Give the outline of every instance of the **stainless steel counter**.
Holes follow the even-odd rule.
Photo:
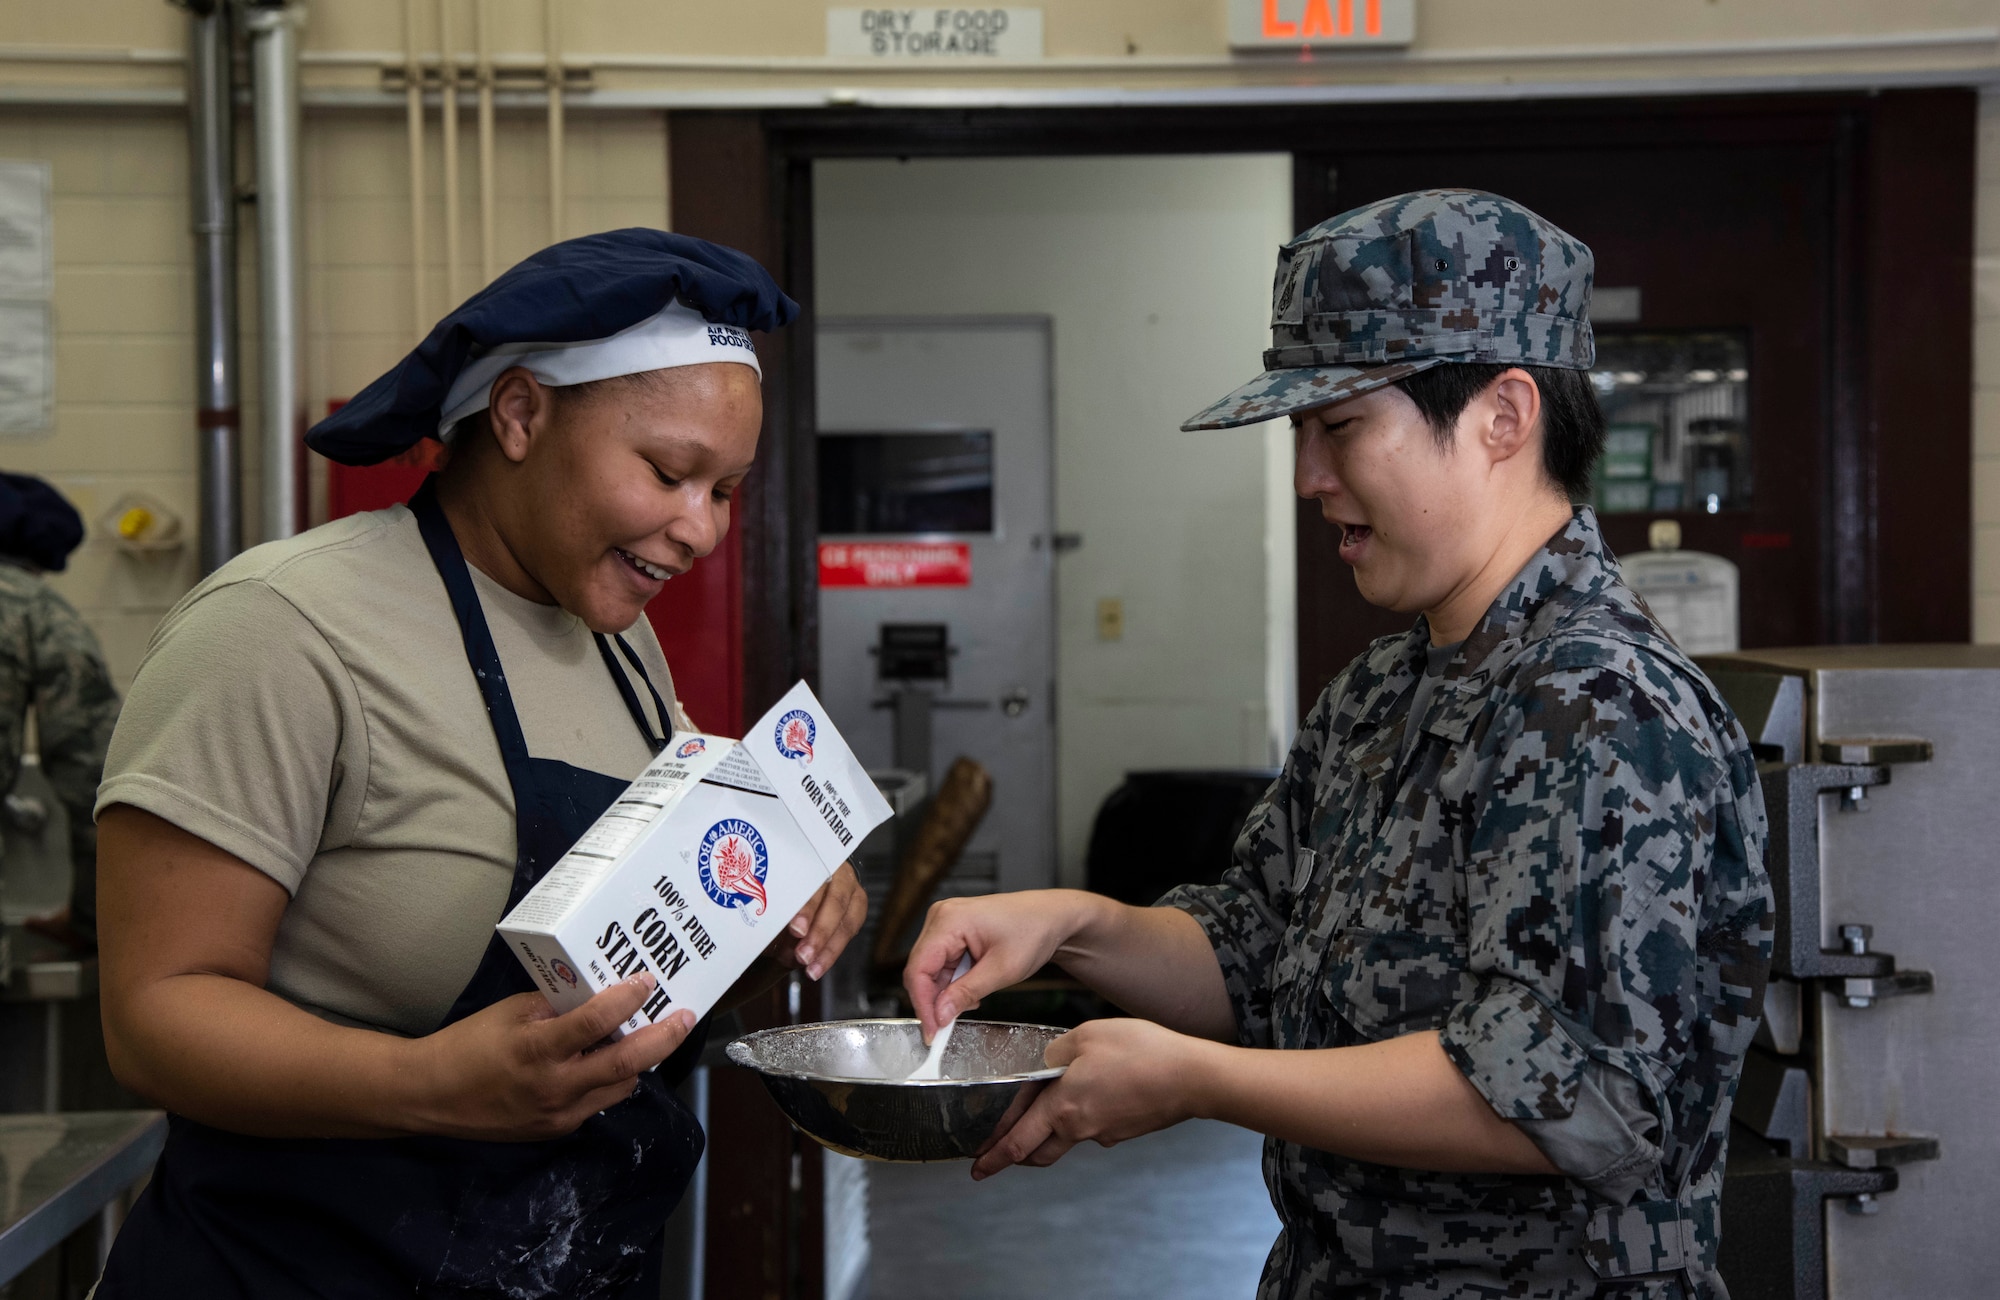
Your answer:
[[[148,1173],[164,1145],[167,1129],[165,1113],[158,1111],[112,1111],[0,1116],[0,1285],[4,1285],[94,1216],[106,1216],[102,1241],[106,1248],[116,1228],[124,1192]]]

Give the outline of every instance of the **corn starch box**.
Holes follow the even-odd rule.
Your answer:
[[[660,982],[644,1008],[612,1035],[618,1038],[683,1007],[703,1017],[890,810],[808,688],[800,682],[740,742],[716,736],[679,734],[627,790],[499,923],[498,930],[558,1012],[573,1008],[612,983],[647,970]]]

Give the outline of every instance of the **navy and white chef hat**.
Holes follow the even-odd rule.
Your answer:
[[[61,571],[85,534],[84,522],[74,506],[46,481],[31,475],[0,472],[0,555],[19,559],[45,571]]]
[[[508,368],[523,366],[545,385],[566,386],[660,369],[719,361],[742,363],[761,373],[749,333],[777,329],[795,320],[799,310],[763,267],[742,252],[695,238],[647,228],[627,228],[571,239],[542,250],[507,271],[439,322],[424,341],[395,367],[307,433],[305,442],[315,451],[343,464],[366,465],[388,460],[428,437],[443,438],[458,421],[487,407],[493,381]]]

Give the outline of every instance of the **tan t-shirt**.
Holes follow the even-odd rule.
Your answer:
[[[273,951],[268,988],[329,1019],[415,1035],[435,1030],[481,958],[505,905],[516,857],[513,793],[446,594],[410,511],[397,508],[351,517],[245,553],[198,586],[165,618],[149,645],[112,740],[96,808],[122,803],[142,808],[222,848],[275,879],[292,893]],[[526,601],[472,571],[531,754],[623,778],[636,777],[651,756],[586,626],[562,609]],[[686,729],[658,643],[643,618],[626,633],[680,729]],[[634,689],[656,731],[651,695],[634,679]]]

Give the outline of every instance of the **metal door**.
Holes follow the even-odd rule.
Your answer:
[[[927,775],[936,782],[960,754],[984,764],[993,779],[993,804],[944,893],[1047,887],[1055,884],[1051,333],[1046,317],[826,320],[817,327],[817,402],[820,455],[821,695],[865,765],[888,768],[922,750],[910,710],[894,706],[900,690],[929,712]],[[926,639],[941,627],[942,652],[927,671]]]

